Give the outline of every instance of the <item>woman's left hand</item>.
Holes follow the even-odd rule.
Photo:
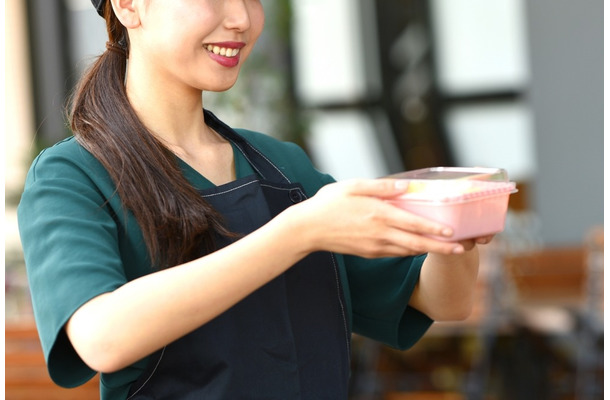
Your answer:
[[[431,318],[438,321],[462,320],[468,317],[472,310],[475,299],[475,289],[477,278],[479,260],[477,246],[490,243],[495,235],[488,235],[459,241],[464,250],[459,254],[450,255],[435,253],[428,253],[420,274],[420,280],[413,293],[409,304],[427,315]]]
[[[490,235],[459,241],[459,243],[463,246],[465,251],[467,251],[472,250],[475,246],[476,245],[483,245],[487,244],[491,242],[495,236],[493,233],[492,235]]]

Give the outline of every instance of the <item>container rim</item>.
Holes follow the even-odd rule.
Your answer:
[[[401,172],[386,176],[386,178],[395,179],[416,179],[439,180],[475,180],[488,181],[509,182],[507,170],[500,168],[478,167],[433,167]]]
[[[420,203],[453,204],[463,203],[473,201],[499,196],[513,194],[518,192],[515,182],[485,182],[482,186],[489,186],[487,188],[468,193],[428,193],[424,192],[406,193],[395,198],[393,201],[404,201]]]

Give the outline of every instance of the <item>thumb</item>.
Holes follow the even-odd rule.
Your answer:
[[[398,196],[407,192],[408,186],[408,181],[399,179],[389,179],[385,178],[383,179],[355,180],[347,181],[345,182],[347,191],[352,195],[373,196],[383,198],[390,198]]]

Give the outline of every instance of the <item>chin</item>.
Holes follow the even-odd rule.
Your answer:
[[[213,92],[223,92],[227,91],[233,87],[236,83],[237,80],[233,80],[229,82],[220,82],[210,85],[211,84],[205,85],[204,85],[202,90],[204,91]]]

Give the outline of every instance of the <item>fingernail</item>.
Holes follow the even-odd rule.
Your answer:
[[[441,233],[442,233],[443,236],[450,237],[453,233],[452,229],[450,228],[444,228]]]
[[[406,180],[397,179],[394,183],[396,189],[399,190],[405,190],[408,188],[409,184],[410,183]]]
[[[460,254],[464,253],[464,249],[463,246],[460,245],[455,247],[452,252],[454,254]]]

